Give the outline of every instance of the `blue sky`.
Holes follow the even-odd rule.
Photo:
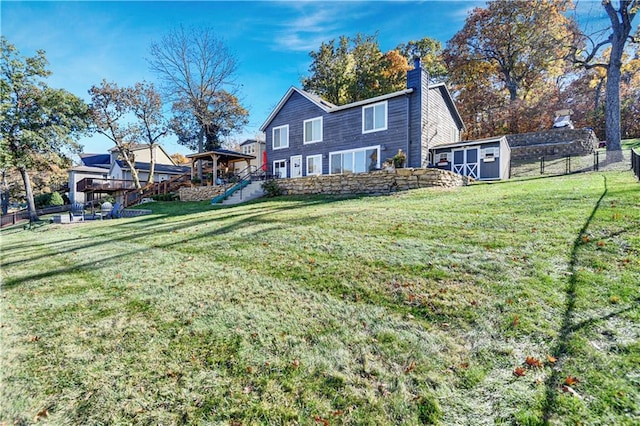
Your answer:
[[[377,32],[381,49],[386,52],[401,43],[427,36],[439,40],[444,45],[463,25],[468,12],[474,8],[485,6],[485,1],[371,1],[367,2],[345,1],[284,1],[234,2],[212,1],[182,2],[170,1],[116,2],[83,1],[31,2],[0,1],[1,33],[25,55],[31,55],[38,49],[44,49],[53,75],[47,80],[51,87],[66,89],[88,101],[87,89],[105,79],[126,87],[142,80],[156,82],[156,76],[149,71],[146,60],[150,43],[157,41],[169,30],[178,26],[211,27],[237,57],[239,64],[237,76],[242,104],[250,111],[249,124],[243,133],[233,137],[240,141],[256,135],[260,126],[290,86],[300,86],[301,77],[307,75],[310,63],[309,52],[318,48],[321,43],[343,35],[370,34]],[[85,152],[105,152],[113,146],[107,139],[95,136],[81,140]],[[595,19],[602,14],[599,2],[582,0],[582,8]],[[162,142],[168,153],[189,152],[170,137]]]

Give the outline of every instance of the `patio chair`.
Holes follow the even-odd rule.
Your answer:
[[[75,202],[77,203],[72,204],[71,208],[69,212],[70,216],[70,222],[84,221],[85,219],[84,206],[82,203]]]
[[[121,203],[120,202],[116,202],[113,206],[113,208],[108,216],[109,217],[113,219],[114,218],[119,218],[121,217],[123,208]]]

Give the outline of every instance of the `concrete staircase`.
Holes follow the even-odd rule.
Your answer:
[[[235,192],[230,196],[224,200],[223,200],[221,204],[226,205],[232,205],[241,203],[249,201],[263,196],[264,192],[261,186],[263,181],[254,181],[242,189]]]

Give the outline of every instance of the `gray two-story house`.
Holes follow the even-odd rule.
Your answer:
[[[291,86],[260,129],[266,134],[267,161],[272,173],[283,178],[291,178],[315,175],[365,172],[381,168],[382,164],[402,150],[406,157],[406,167],[426,167],[431,163],[430,152],[435,146],[459,142],[464,125],[445,84],[430,85],[427,74],[416,60],[415,68],[407,72],[407,89],[365,100],[340,106],[334,105],[312,94]]]

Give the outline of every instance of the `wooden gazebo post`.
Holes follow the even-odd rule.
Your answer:
[[[217,173],[217,162],[218,156],[215,154],[212,155],[213,165],[212,182],[212,186],[214,186],[216,185]]]

